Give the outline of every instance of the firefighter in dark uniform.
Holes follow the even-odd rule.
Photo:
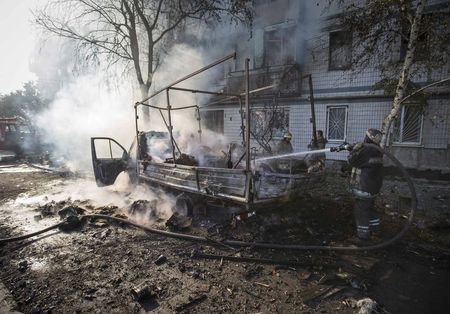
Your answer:
[[[292,135],[290,132],[286,132],[285,134],[284,132],[283,138],[278,144],[276,149],[276,153],[280,155],[281,154],[286,154],[291,153],[293,152],[293,148],[291,143]]]
[[[352,148],[348,157],[348,161],[352,169],[350,181],[350,190],[355,198],[354,213],[357,230],[357,234],[359,238],[365,240],[369,239],[371,229],[375,230],[379,228],[380,220],[378,213],[374,209],[375,198],[381,189],[383,178],[383,154],[376,148],[364,144],[371,144],[380,145],[382,134],[378,129],[368,129],[363,143],[358,143]]]

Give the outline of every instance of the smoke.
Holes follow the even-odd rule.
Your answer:
[[[130,145],[133,138],[133,121],[132,92],[131,88],[127,88],[128,84],[118,85],[114,88],[109,87],[100,75],[89,74],[79,77],[58,92],[54,101],[50,104],[48,109],[43,112],[36,118],[37,124],[40,128],[46,142],[53,146],[56,154],[64,157],[68,167],[72,170],[91,170],[90,137],[101,136],[114,138],[126,148]]]

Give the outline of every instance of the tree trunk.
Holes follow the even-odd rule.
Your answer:
[[[144,123],[148,123],[150,119],[150,112],[149,107],[145,106],[141,106],[141,115],[143,119],[142,122]],[[144,84],[140,84],[141,100],[142,100],[148,97],[149,87],[148,85]],[[148,101],[144,102],[147,103],[148,103]]]
[[[382,147],[386,146],[387,139],[389,130],[392,122],[398,114],[401,107],[401,100],[405,97],[407,81],[408,81],[410,68],[412,66],[416,48],[420,24],[422,17],[424,9],[426,5],[427,0],[419,0],[417,3],[415,16],[411,26],[411,28],[407,50],[405,58],[400,76],[396,90],[395,96],[392,105],[391,111],[384,119],[382,127],[382,136],[381,145]]]

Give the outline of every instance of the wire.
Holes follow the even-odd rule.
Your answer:
[[[28,234],[20,236],[1,239],[0,240],[0,244],[1,244],[18,241],[22,240],[41,234],[60,227],[61,226],[65,223],[67,222],[65,221],[63,221],[59,223],[48,227],[44,229]]]

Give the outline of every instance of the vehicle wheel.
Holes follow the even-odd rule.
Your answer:
[[[188,196],[186,194],[182,193],[177,197],[175,206],[174,210],[178,213],[185,216],[190,217],[194,216],[193,215],[193,203],[192,199]]]

